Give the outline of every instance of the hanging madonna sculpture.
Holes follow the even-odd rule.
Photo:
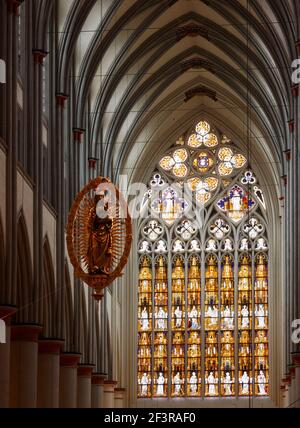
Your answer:
[[[127,263],[132,241],[132,229],[131,220],[125,199],[116,186],[108,178],[98,177],[87,184],[77,196],[70,210],[67,227],[67,246],[70,259],[75,271],[75,275],[95,290],[94,298],[99,301],[103,296],[103,290],[122,274],[123,269]]]

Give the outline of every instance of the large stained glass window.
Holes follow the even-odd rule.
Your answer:
[[[265,219],[266,204],[263,192],[245,154],[241,153],[230,139],[204,120],[195,126],[195,132],[187,138],[182,138],[161,159],[149,182],[149,188],[142,203],[143,213],[139,228],[138,331],[137,372],[137,398],[218,397],[269,396],[269,324],[268,291],[269,245]]]

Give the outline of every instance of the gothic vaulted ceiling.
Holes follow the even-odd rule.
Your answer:
[[[291,87],[291,64],[296,55],[295,43],[299,35],[299,25],[296,21],[296,9],[300,7],[297,0],[99,0],[60,0],[58,13],[60,22],[59,92],[70,93],[70,74],[75,77],[74,102],[75,125],[80,128],[88,129],[88,140],[90,155],[102,159],[102,172],[115,178],[119,173],[127,173],[140,179],[157,161],[159,154],[174,142],[178,136],[188,131],[201,116],[212,121],[243,146],[250,141],[253,154],[253,161],[261,164],[270,163],[269,170],[273,175],[272,184],[284,173],[284,151],[288,149],[289,139],[288,121],[293,118],[293,99]]]

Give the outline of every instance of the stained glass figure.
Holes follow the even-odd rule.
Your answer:
[[[239,395],[248,395],[253,392],[249,374],[252,369],[252,356],[251,351],[252,347],[251,343],[252,327],[252,317],[249,316],[252,312],[252,271],[249,256],[243,254],[240,259],[238,279],[238,316],[239,338]]]
[[[267,258],[265,254],[261,253],[256,258],[255,281],[254,295],[255,303],[255,329],[257,338],[266,338],[268,334],[268,281]],[[268,393],[269,365],[268,358],[268,344],[258,340],[255,351],[255,391],[256,395],[267,395]]]
[[[152,354],[151,341],[152,315],[152,280],[151,263],[149,257],[143,257],[140,264],[139,285],[139,307],[138,311],[139,317],[139,334],[138,341],[139,345],[138,358],[138,395],[141,397],[151,397],[151,390],[149,386],[151,383],[151,373],[152,369],[151,358]]]
[[[153,380],[154,396],[158,397],[167,395],[167,380],[168,373],[167,350],[168,313],[168,299],[167,276],[167,267],[165,257],[160,256],[156,262],[155,271],[154,296],[154,329],[155,333],[154,346],[154,367]]]
[[[241,221],[249,210],[252,210],[256,205],[254,200],[239,186],[236,185],[230,189],[226,196],[219,200],[217,204],[218,208],[222,211],[227,214],[227,215],[233,222],[237,223]]]
[[[232,330],[234,330],[234,316],[235,312],[234,297],[234,283],[233,262],[231,256],[225,255],[222,263],[221,294],[221,374],[221,394],[224,396],[233,396],[235,391],[233,379],[235,378],[234,347],[232,344],[233,341]]]
[[[176,219],[181,217],[184,213],[188,207],[188,203],[182,198],[178,197],[176,190],[170,187],[169,187],[165,190],[164,190],[161,197],[154,200],[151,207],[155,213],[159,214],[162,219],[168,224],[173,224]]]

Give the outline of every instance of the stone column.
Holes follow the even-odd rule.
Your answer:
[[[0,307],[0,320],[5,321],[5,342],[0,344],[0,392],[0,408],[5,408],[9,407],[9,401],[10,379],[10,344],[11,328],[10,324],[11,320],[11,316],[15,313],[16,309],[12,306],[8,306],[4,307]]]
[[[282,384],[280,387],[280,407],[282,408],[286,407],[284,406],[285,402],[285,396],[286,390],[285,385]]]
[[[94,373],[92,374],[91,387],[91,407],[94,408],[103,408],[103,386],[106,375],[99,373]]]
[[[11,361],[10,374],[11,378],[10,401],[10,407],[27,408],[35,408],[37,404],[37,384],[38,362],[38,337],[43,327],[36,325],[17,325],[11,327]]]
[[[42,408],[59,408],[59,383],[60,361],[60,350],[63,343],[62,341],[52,340],[47,339],[45,340],[40,340],[38,344],[38,349],[39,353],[38,358],[38,384],[37,407]]]
[[[103,407],[106,408],[114,408],[115,403],[114,402],[114,390],[118,382],[110,380],[105,380],[103,385]]]
[[[60,356],[60,367],[59,390],[59,408],[77,408],[77,366],[81,356],[81,354],[73,353],[62,353]]]
[[[295,367],[292,365],[290,365],[289,368],[289,375],[291,383],[290,382],[289,393],[289,407],[295,407],[295,387],[296,389],[295,381]]]
[[[286,375],[284,379],[283,378],[283,383],[285,387],[285,389],[283,405],[284,408],[288,408],[290,404],[290,397],[291,393],[290,389],[291,385],[291,380],[289,376],[290,375]]]
[[[300,352],[295,352],[292,354],[293,360],[293,362],[295,366],[295,389],[294,402],[294,406],[292,407],[300,408]]]
[[[93,366],[84,364],[79,364],[77,371],[77,408],[91,408],[91,377]]]
[[[125,406],[125,392],[126,392],[125,388],[115,388],[114,391],[114,407],[117,408],[124,408]]]

